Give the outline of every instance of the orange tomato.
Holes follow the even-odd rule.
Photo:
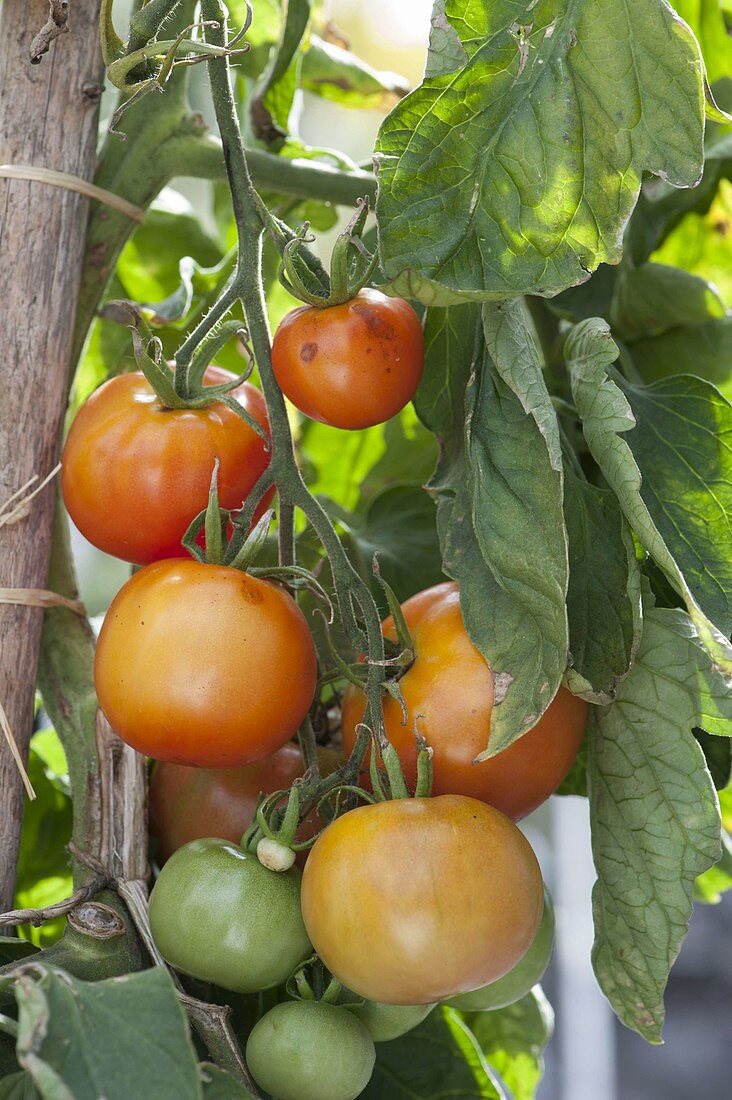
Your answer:
[[[433,750],[434,777],[433,794],[463,794],[488,802],[516,821],[534,810],[556,790],[569,771],[585,734],[589,705],[562,687],[537,725],[502,753],[477,765],[472,762],[487,746],[494,698],[491,668],[471,641],[463,624],[457,583],[447,582],[424,591],[404,602],[403,611],[414,642],[415,661],[399,681],[409,714],[405,725],[399,703],[390,696],[383,698],[387,737],[397,750],[409,783],[416,782],[415,724]],[[350,754],[365,707],[363,691],[350,685],[344,695],[342,719],[344,751]],[[388,638],[397,639],[391,617],[383,623],[383,632]]]
[[[253,762],[276,750],[293,736],[306,715],[316,687],[317,665],[315,646],[303,614],[291,596],[279,586],[231,568],[182,559],[153,563],[134,575],[120,590],[106,615],[96,648],[94,678],[100,705],[116,734],[137,750],[156,759],[206,767],[235,767]]]
[[[482,802],[460,796],[448,795],[434,798],[402,799],[359,807],[336,819],[317,839],[304,869],[301,894],[302,910],[308,935],[327,968],[350,990],[373,1002],[408,1005],[427,1004],[488,984],[509,972],[532,945],[544,911],[542,875],[531,846],[515,825],[501,813]]]
[[[361,429],[384,422],[396,414],[412,399],[421,378],[424,360],[423,335],[420,320],[412,307],[402,299],[388,297],[377,290],[365,289],[345,304],[322,309],[308,306],[293,310],[280,323],[273,342],[272,363],[277,380],[283,392],[298,409],[312,419],[343,429]]]
[[[152,772],[149,795],[150,835],[157,840],[156,858],[160,866],[179,848],[193,840],[209,837],[221,838],[238,844],[252,821],[260,795],[288,789],[305,771],[302,753],[296,744],[288,742],[273,753],[245,767],[217,769],[189,767],[165,761],[158,762]],[[343,761],[342,754],[319,747],[318,756],[322,775],[331,774]],[[297,840],[302,841],[313,836],[327,823],[313,811],[298,829]],[[307,852],[297,854],[297,862],[303,867]]]
[[[96,390],[78,412],[69,432],[62,458],[62,490],[66,506],[74,523],[90,542],[107,553],[139,565],[186,554],[180,543],[191,521],[206,507],[215,458],[219,459],[218,487],[220,504],[224,508],[238,511],[271,459],[264,441],[242,418],[218,400],[203,409],[165,409],[140,371],[113,377]],[[269,433],[269,424],[264,396],[255,387],[245,382],[230,394]],[[208,384],[220,384],[234,377],[229,371],[213,366],[207,369],[205,379]],[[256,518],[263,514],[272,498],[272,491],[259,504]]]

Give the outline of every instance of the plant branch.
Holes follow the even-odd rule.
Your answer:
[[[353,566],[324,508],[308,491],[296,460],[284,398],[275,378],[271,360],[271,340],[261,276],[263,224],[260,200],[256,194],[243,143],[230,81],[228,57],[208,61],[212,96],[218,122],[238,233],[239,253],[237,269],[232,282],[242,302],[250,338],[269,412],[273,446],[271,468],[288,525],[289,509],[299,508],[313,526],[329,558],[340,613],[352,645],[368,653],[365,720],[382,736],[384,727],[381,686],[386,674],[379,612],[369,588]],[[203,0],[204,35],[210,45],[227,46],[226,10],[220,0]]]
[[[65,916],[84,902],[89,900],[102,890],[109,883],[109,879],[102,875],[95,875],[86,886],[79,889],[71,896],[61,901],[40,909],[29,908],[16,910],[0,914],[0,926],[16,926],[29,923],[36,928],[46,922],[61,916]]]

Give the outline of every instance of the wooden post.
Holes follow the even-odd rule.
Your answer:
[[[84,248],[88,198],[41,182],[0,179],[0,505],[34,475],[45,477],[57,461],[66,396],[72,338]],[[99,102],[103,75],[98,28],[99,0],[72,0],[68,5],[68,31],[51,40],[49,50],[38,64],[30,64],[31,44],[49,19],[49,0],[4,0],[0,12],[0,164],[26,164],[58,170],[90,180],[94,174]],[[22,754],[26,755],[30,739],[42,610],[0,605],[0,694]],[[0,587],[45,587],[49,560],[54,491],[50,486],[32,501],[28,513],[13,525],[0,527]],[[24,793],[18,771],[4,742],[0,737],[0,911],[12,906]]]

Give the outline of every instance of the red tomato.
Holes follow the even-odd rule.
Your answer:
[[[120,590],[106,615],[96,648],[94,678],[100,705],[116,734],[136,749],[152,758],[205,767],[233,767],[248,764],[273,752],[291,738],[307,714],[316,687],[317,665],[315,646],[303,614],[291,596],[279,586],[231,568],[181,559],[154,563],[134,575]]]
[[[474,758],[486,749],[493,705],[493,681],[490,667],[470,640],[463,623],[457,583],[445,583],[421,592],[405,602],[402,608],[414,642],[415,660],[399,682],[409,713],[405,725],[399,703],[388,695],[383,699],[387,736],[398,752],[408,781],[416,781],[416,753],[414,722],[433,750],[434,794],[463,794],[488,802],[516,821],[535,809],[557,789],[570,769],[585,734],[589,705],[562,687],[538,724],[510,747],[489,760],[474,765]],[[362,719],[366,701],[360,689],[349,686],[344,696],[342,717],[344,750],[349,755],[354,743],[356,726]],[[396,640],[392,617],[383,623],[383,634]]]
[[[94,392],[79,411],[69,431],[62,458],[62,490],[67,509],[76,526],[98,549],[139,565],[184,554],[180,542],[193,518],[206,507],[215,458],[219,458],[218,491],[222,508],[238,510],[269,462],[270,456],[261,437],[233,411],[218,401],[200,410],[165,409],[140,371],[113,377]],[[246,382],[231,394],[269,433],[266,404],[260,391]],[[208,384],[219,384],[234,377],[229,371],[211,366],[204,375]],[[272,492],[258,506],[257,519],[271,500]]]
[[[157,841],[156,857],[160,866],[179,848],[193,840],[209,837],[221,838],[238,844],[254,817],[259,795],[288,789],[305,771],[301,750],[296,744],[289,742],[270,755],[246,767],[218,769],[188,767],[164,761],[157,763],[152,773],[149,796],[150,833]],[[319,747],[318,756],[322,775],[331,774],[343,761],[341,754]],[[327,823],[313,811],[298,830],[297,838],[300,842],[313,836]],[[307,852],[300,852],[296,858],[303,867]]]
[[[431,1003],[493,982],[514,968],[533,942],[543,914],[542,875],[531,847],[518,828],[496,809],[468,797],[449,795],[435,798],[408,798],[359,807],[334,820],[316,841],[303,872],[301,896],[303,918],[311,942],[330,972],[349,989],[367,999],[387,1004],[414,1005]]]
[[[402,299],[388,297],[376,290],[366,289],[344,304],[323,309],[307,306],[290,311],[277,329],[272,348],[273,368],[282,391],[299,410],[312,419],[343,429],[361,429],[382,423],[395,415],[412,399],[421,378],[424,359],[423,335],[420,320],[411,306]]]

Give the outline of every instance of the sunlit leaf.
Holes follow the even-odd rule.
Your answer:
[[[696,40],[663,0],[541,0],[525,8],[510,0],[438,0],[433,11],[433,43],[439,57],[428,60],[428,78],[387,116],[378,138],[380,246],[383,270],[392,283],[428,303],[447,304],[461,298],[502,298],[530,292],[549,295],[581,281],[601,262],[619,260],[625,224],[635,205],[644,171],[661,176],[676,186],[692,187],[701,176],[704,104],[701,58]]]

